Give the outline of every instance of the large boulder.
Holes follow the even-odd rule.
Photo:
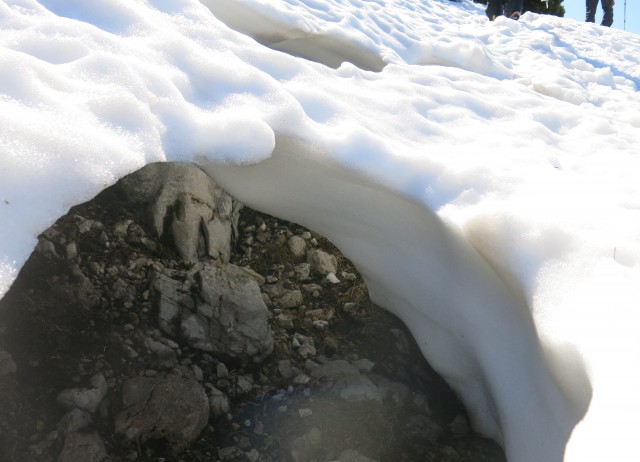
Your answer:
[[[182,259],[188,263],[195,263],[202,257],[207,255],[221,262],[229,262],[231,235],[237,234],[237,221],[241,205],[221,188],[207,175],[193,164],[153,163],[119,181],[118,188],[129,202],[147,211],[147,223],[154,231],[158,237],[165,237],[172,241]]]
[[[190,272],[171,277],[157,271],[152,275],[152,285],[157,294],[158,320],[161,329],[167,334],[179,337],[193,348],[208,352],[243,363],[263,361],[273,350],[274,346],[273,334],[268,322],[268,311],[255,278],[245,270],[233,264],[215,265],[200,263],[193,267]]]
[[[135,377],[124,382],[122,388],[122,411],[116,416],[115,427],[116,432],[123,435],[128,440],[140,439],[141,441],[165,439],[177,453],[195,441],[208,422],[209,414],[209,399],[203,387],[195,380],[187,379],[174,375],[169,375],[163,378]]]
[[[251,360],[259,363],[272,352],[274,344],[272,332],[268,323],[268,310],[264,302],[258,285],[254,278],[235,265],[228,264],[221,266],[202,265],[195,275],[199,288],[197,316],[208,325],[208,339],[212,352],[244,362]]]

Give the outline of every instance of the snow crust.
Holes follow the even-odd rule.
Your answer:
[[[359,267],[375,301],[400,316],[409,326],[428,359],[457,390],[470,409],[475,428],[505,444],[509,462],[640,460],[635,424],[640,413],[640,185],[640,111],[640,35],[528,12],[518,22],[500,18],[490,23],[474,2],[350,0],[77,0],[0,0],[0,296],[6,292],[37,242],[37,236],[67,210],[150,161],[194,161],[245,204],[325,233]]]

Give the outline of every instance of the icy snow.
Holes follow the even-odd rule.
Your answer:
[[[358,266],[375,301],[400,316],[409,326],[428,359],[458,391],[469,408],[476,429],[504,444],[510,462],[640,460],[636,423],[640,412],[640,185],[640,91],[640,36],[568,19],[527,13],[517,22],[502,18],[489,22],[478,4],[445,0],[174,0],[0,0],[0,296],[6,292],[37,242],[37,236],[73,205],[87,200],[124,175],[154,161],[194,161],[247,205],[325,233]]]

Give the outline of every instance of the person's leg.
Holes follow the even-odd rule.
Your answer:
[[[505,16],[509,17],[513,17],[514,13],[517,13],[518,18],[521,13],[522,15],[523,7],[523,0],[507,0],[505,8]]]
[[[492,21],[498,16],[503,15],[503,0],[489,0],[485,11],[488,18]]]
[[[595,18],[597,6],[598,4],[598,0],[586,0],[586,22],[595,22]]]
[[[604,13],[601,25],[609,27],[613,24],[613,4],[612,0],[601,0],[602,9]]]

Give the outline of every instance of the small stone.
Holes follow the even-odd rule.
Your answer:
[[[6,351],[0,349],[0,377],[12,375],[17,372],[17,366],[11,355]]]
[[[224,378],[228,377],[229,373],[227,366],[223,363],[218,363],[216,367],[216,376],[219,378]]]
[[[297,258],[300,258],[304,256],[306,252],[306,243],[303,237],[297,236],[292,236],[288,241],[288,246],[293,255]]]
[[[239,392],[244,394],[248,393],[252,390],[253,386],[253,380],[251,376],[245,375],[240,375],[242,376],[238,376],[236,384]]]
[[[57,429],[64,435],[68,435],[76,432],[86,427],[92,423],[92,417],[88,412],[77,408],[74,408],[65,414],[57,425]]]
[[[325,276],[332,272],[334,275],[337,271],[337,261],[336,257],[328,253],[318,249],[314,249],[309,251],[307,255],[307,260],[311,265],[313,270],[321,275]]]
[[[248,461],[249,462],[256,462],[258,461],[260,457],[260,453],[254,448],[247,452],[246,453],[246,457]]]
[[[215,387],[211,387],[209,394],[209,398],[210,410],[214,418],[219,418],[226,414],[230,411],[230,407],[228,399],[224,393]]]
[[[325,330],[329,324],[328,321],[322,320],[316,320],[312,322],[312,323],[315,328],[319,330]]]
[[[372,372],[373,369],[375,365],[376,364],[367,359],[362,358],[357,360],[353,362],[353,365],[361,372]]]
[[[278,371],[283,378],[287,379],[291,377],[292,373],[292,365],[290,360],[289,359],[285,359],[283,360],[279,360],[277,364],[278,368]]]
[[[108,391],[108,385],[105,377],[101,372],[92,377],[90,383],[92,388],[81,388],[67,389],[61,392],[57,398],[57,402],[64,407],[71,408],[75,407],[92,413],[95,412],[98,406]]]
[[[294,308],[299,306],[303,303],[303,299],[301,291],[296,289],[296,290],[289,291],[279,298],[273,301],[280,307],[287,309]]]
[[[297,385],[305,385],[310,382],[310,378],[308,375],[304,374],[300,374],[293,378],[293,383]]]
[[[316,354],[316,350],[314,346],[310,344],[304,344],[303,346],[302,344],[298,350],[298,353],[301,357],[306,359],[310,356],[315,356]]]
[[[100,462],[106,459],[107,455],[105,447],[97,432],[87,433],[73,433],[67,436],[65,440],[64,445],[58,459],[58,462]]]
[[[333,272],[331,272],[326,275],[325,280],[333,284],[337,284],[341,282],[340,281],[335,275]]]
[[[65,252],[67,260],[73,260],[78,257],[78,253],[77,246],[75,242],[70,242],[72,243],[67,244],[65,248]]]
[[[204,375],[202,369],[198,366],[194,364],[193,366],[192,364],[192,369],[195,380],[202,382],[204,379]]]
[[[301,418],[303,418],[311,416],[313,413],[314,412],[310,409],[308,408],[298,409],[298,413]]]

